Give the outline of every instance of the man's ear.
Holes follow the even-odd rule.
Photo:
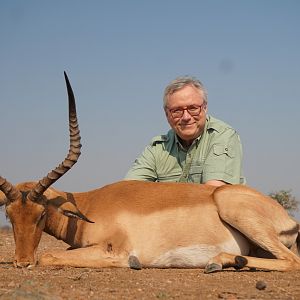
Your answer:
[[[171,128],[172,126],[172,117],[171,117],[169,112],[167,108],[164,108],[165,114],[168,122],[170,126]]]
[[[165,106],[164,111],[167,118],[168,118],[168,111],[166,107]]]
[[[82,214],[74,204],[70,202],[66,202],[64,203],[58,207],[58,211],[64,215],[70,218],[76,218],[90,223],[94,223],[93,221],[89,220],[86,216]]]

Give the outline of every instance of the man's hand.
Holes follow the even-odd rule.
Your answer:
[[[219,180],[210,180],[208,181],[204,184],[215,186],[219,186],[226,185],[227,183],[223,181]]]

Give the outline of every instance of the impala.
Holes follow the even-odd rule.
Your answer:
[[[139,270],[144,267],[163,268],[204,268],[207,273],[218,271],[228,267],[239,269],[244,267],[283,271],[300,269],[300,261],[298,254],[300,241],[299,234],[299,226],[277,202],[253,189],[240,185],[228,185],[217,187],[196,184],[176,183],[157,183],[137,181],[121,181],[88,192],[74,193],[60,191],[51,187],[53,183],[66,173],[79,159],[81,144],[74,97],[69,81],[65,73],[69,102],[70,151],[63,162],[38,182],[24,182],[15,186],[0,176],[0,203],[6,206],[6,212],[12,224],[16,248],[15,252],[14,265],[18,267],[33,267],[37,262],[36,251],[43,231],[71,245],[69,250],[52,252],[41,255],[38,263],[42,265],[52,265],[101,268],[106,267],[128,267]]]

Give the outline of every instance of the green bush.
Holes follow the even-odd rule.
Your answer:
[[[298,211],[298,205],[299,203],[293,195],[292,196],[291,190],[279,190],[281,191],[269,193],[271,194],[268,195],[275,200],[285,208],[289,213],[289,214],[293,215],[293,211],[294,212]]]

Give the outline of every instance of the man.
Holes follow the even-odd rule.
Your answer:
[[[201,82],[197,78],[186,76],[177,78],[166,87],[164,94],[164,109],[168,122],[172,129],[165,135],[156,136],[135,161],[133,165],[126,175],[125,179],[131,179],[162,182],[165,181],[189,182],[202,183],[217,186],[228,184],[243,184],[245,181],[242,175],[242,147],[239,136],[233,128],[225,123],[207,114],[207,93]]]

